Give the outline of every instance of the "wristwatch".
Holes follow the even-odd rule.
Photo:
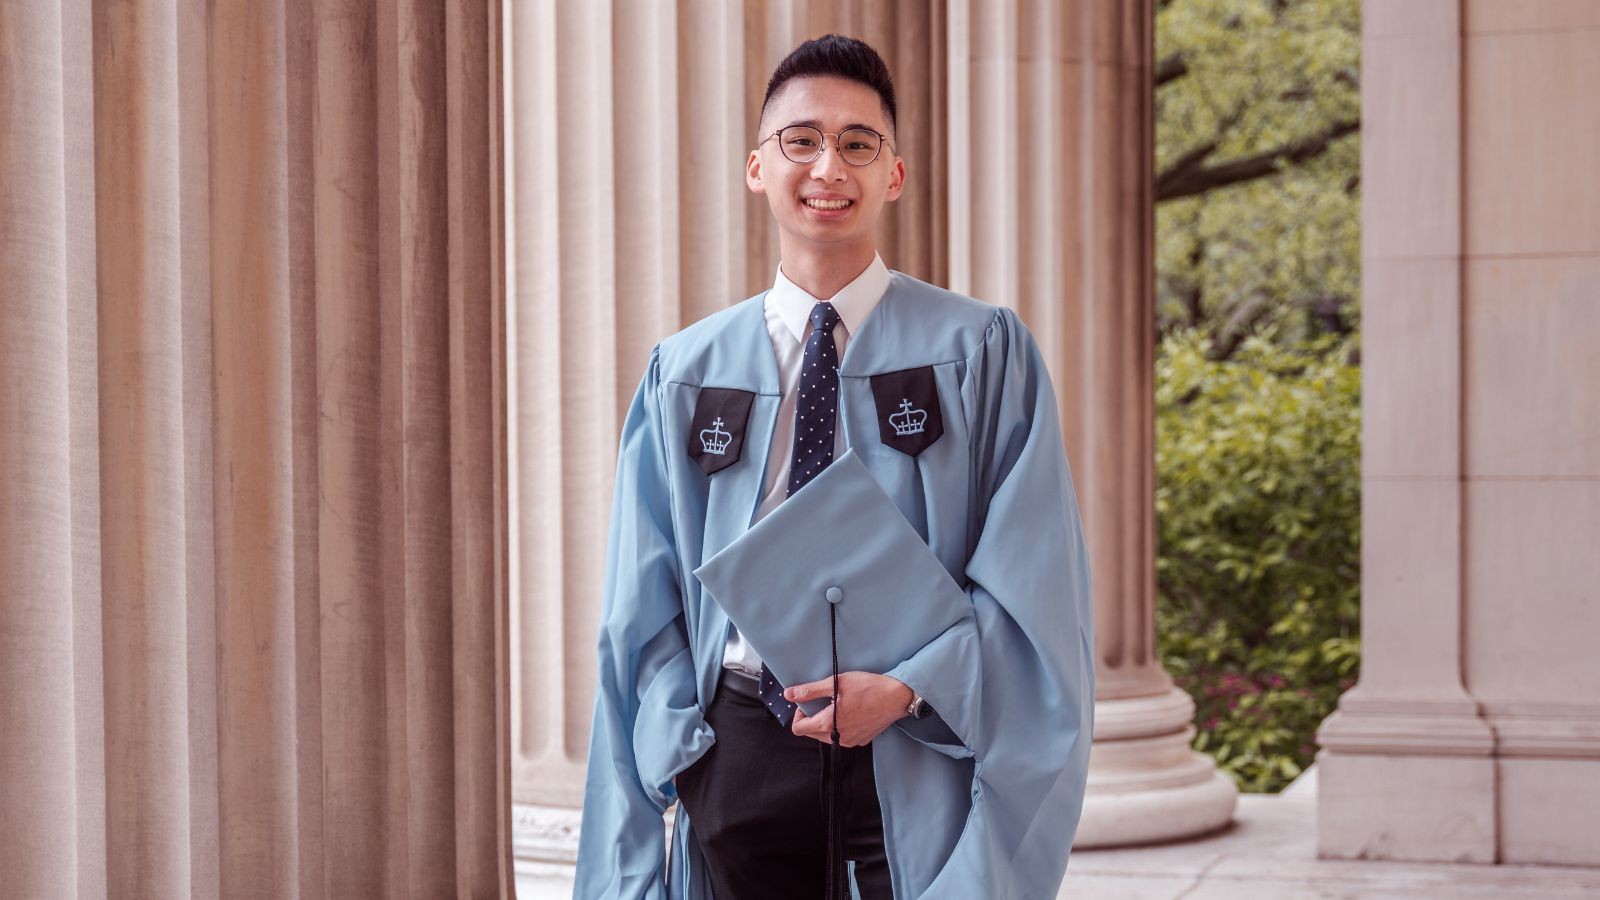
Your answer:
[[[933,711],[932,707],[913,689],[913,697],[906,711],[906,715],[918,719],[924,719],[931,715]]]

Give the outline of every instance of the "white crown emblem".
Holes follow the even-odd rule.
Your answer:
[[[909,399],[903,399],[901,405],[901,411],[888,417],[889,422],[894,428],[897,436],[905,436],[923,433],[928,413],[924,410],[913,408]]]
[[[717,455],[725,455],[731,439],[731,434],[721,429],[723,422],[722,417],[717,417],[710,428],[700,430],[700,437],[704,452]]]

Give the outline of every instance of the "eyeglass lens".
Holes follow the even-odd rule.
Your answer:
[[[786,158],[796,163],[810,163],[820,155],[824,140],[822,132],[809,126],[788,126],[780,131],[778,136],[780,147]],[[863,166],[872,163],[879,154],[881,139],[877,133],[863,129],[848,129],[837,136],[837,146],[842,157],[849,164]]]

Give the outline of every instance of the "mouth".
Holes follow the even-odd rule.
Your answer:
[[[834,199],[802,198],[802,205],[816,215],[830,218],[844,215],[854,204],[854,200],[844,199]]]

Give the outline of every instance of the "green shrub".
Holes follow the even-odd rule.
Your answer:
[[[1161,656],[1166,669],[1197,703],[1195,749],[1208,753],[1247,791],[1278,791],[1310,764],[1314,756],[1314,731],[1353,681],[1359,664],[1359,369],[1351,360],[1358,338],[1327,335],[1290,350],[1253,337],[1227,362],[1206,359],[1207,336],[1191,330],[1163,340],[1157,358],[1157,624]]]

